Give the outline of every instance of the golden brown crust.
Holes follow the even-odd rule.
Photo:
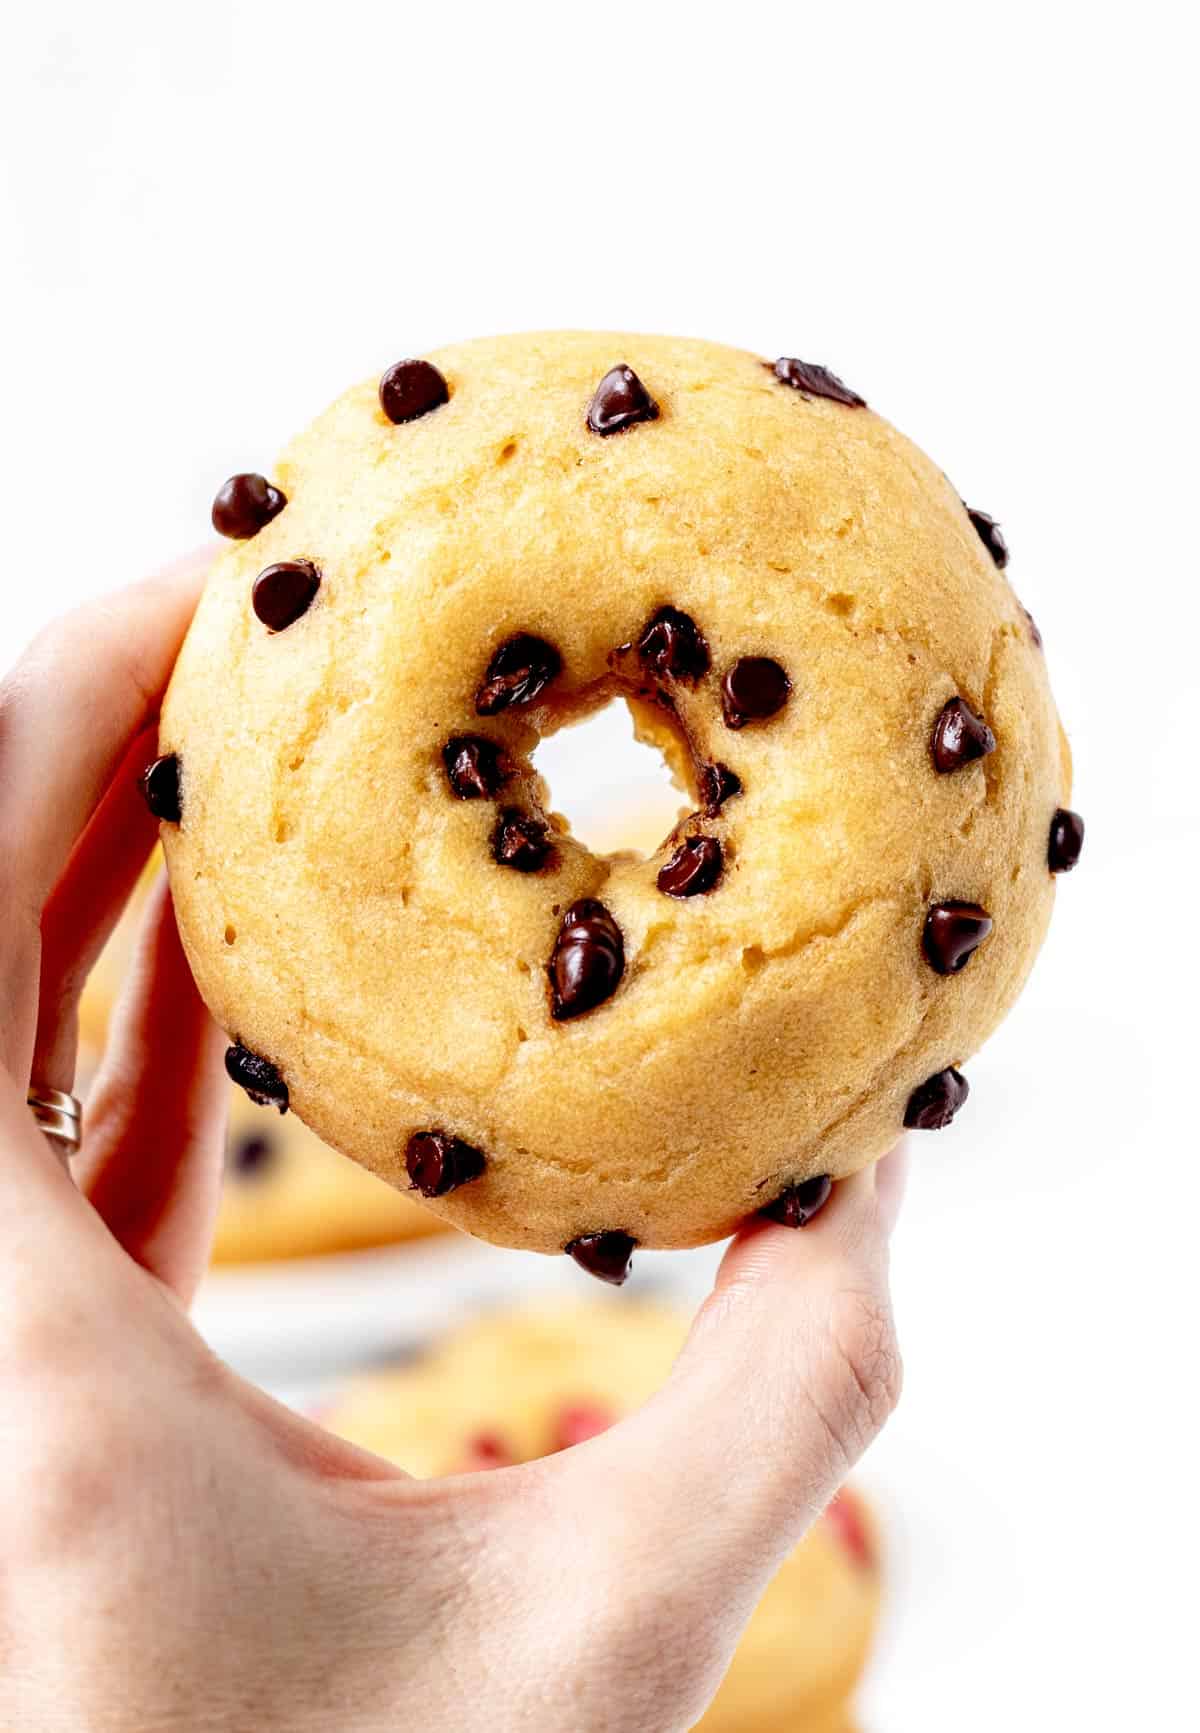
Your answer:
[[[645,1245],[688,1246],[721,1236],[792,1180],[853,1171],[894,1143],[913,1086],[975,1050],[1012,1004],[1040,946],[1055,893],[1044,857],[1050,816],[1070,792],[1044,665],[1022,609],[941,472],[878,415],[789,390],[752,355],[681,339],[563,333],[465,343],[432,356],[450,384],[450,402],[401,428],[386,422],[372,380],[350,391],[295,442],[276,472],[289,506],[255,538],[232,547],[214,571],[164,706],[161,748],[182,755],[184,819],[165,839],[182,934],[202,992],[223,1026],[281,1068],[295,1109],[322,1137],[398,1184],[411,1131],[438,1125],[487,1153],[486,1174],[429,1206],[482,1238],[554,1252],[579,1233],[621,1227]],[[717,891],[679,903],[655,888],[662,860],[600,859],[560,833],[556,869],[527,875],[498,868],[489,854],[494,803],[452,797],[439,754],[452,733],[486,732],[512,754],[522,804],[546,799],[528,759],[538,737],[604,697],[609,654],[668,602],[696,619],[712,651],[713,673],[675,698],[698,753],[733,765],[745,790],[701,828],[723,840],[727,867]],[[545,970],[563,908],[599,894],[624,931],[626,973],[613,999],[567,1024],[550,1019]],[[478,720],[472,702],[494,648],[518,630],[542,635],[562,653],[565,671],[530,708]],[[740,655],[772,655],[789,671],[793,694],[777,717],[734,732],[720,720],[719,676]],[[983,903],[996,928],[960,976],[937,977],[920,953],[926,907],[942,897]],[[288,630],[269,635],[248,606],[256,572],[290,557],[315,560],[324,575],[316,605]],[[606,439],[587,431],[584,411],[598,378],[623,358],[660,404],[660,418]],[[933,773],[928,741],[940,708],[956,693],[987,717],[997,750],[950,776]]]
[[[294,1114],[284,1117],[252,1105],[242,1092],[231,1087],[229,1160],[215,1230],[212,1257],[215,1263],[238,1263],[304,1257],[395,1243],[442,1231],[446,1224],[414,1202],[410,1194],[393,1190],[321,1143]],[[105,1047],[113,1008],[128,969],[149,890],[163,865],[156,849],[128,906],[85,987],[80,1006],[80,1089],[94,1076]],[[239,1150],[251,1139],[266,1147],[248,1170],[239,1167]]]

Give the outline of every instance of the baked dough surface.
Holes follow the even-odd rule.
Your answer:
[[[412,1133],[436,1128],[484,1153],[484,1173],[428,1205],[482,1238],[556,1253],[578,1236],[619,1229],[644,1246],[684,1246],[717,1239],[798,1180],[852,1172],[892,1146],[914,1088],[976,1050],[1015,1000],[1043,938],[1054,897],[1046,834],[1069,791],[1069,759],[1030,622],[946,477],[876,413],[789,388],[758,357],[699,341],[558,332],[464,343],[429,357],[448,382],[449,401],[400,426],[383,415],[375,379],[350,390],[292,444],[272,475],[288,504],[251,539],[233,544],[214,568],[163,708],[160,751],[179,755],[182,824],[162,827],[181,932],[203,996],[232,1037],[279,1068],[295,1111],[323,1138],[401,1188]],[[742,791],[684,828],[720,840],[724,863],[715,887],[684,899],[663,894],[657,877],[680,839],[646,860],[593,855],[554,821],[529,757],[539,739],[642,682],[633,704],[644,733],[662,744],[697,810],[697,763],[732,767]],[[565,911],[582,898],[599,899],[621,929],[625,965],[615,993],[581,1016],[555,1021],[546,971]],[[685,612],[704,636],[712,666],[701,678],[659,682],[674,708],[649,703],[636,649],[614,658],[664,606]],[[475,703],[496,650],[518,633],[546,640],[562,668],[532,701],[481,718]],[[935,973],[921,947],[929,907],[946,899],[983,905],[994,927],[960,974]],[[287,629],[270,631],[251,607],[256,576],[273,562],[311,560],[321,575],[314,602]],[[773,658],[791,682],[786,704],[769,718],[727,726],[721,681],[745,657]],[[457,799],[446,774],[446,742],[467,734],[498,742],[513,773],[497,798]],[[598,382],[617,362],[629,363],[659,409],[657,417],[601,438],[585,419]],[[953,697],[986,719],[996,750],[948,774],[934,770],[930,735]],[[550,823],[551,862],[527,873],[496,862],[497,811],[510,806]]]

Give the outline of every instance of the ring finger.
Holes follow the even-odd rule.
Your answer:
[[[157,827],[141,796],[137,780],[155,751],[153,730],[139,735],[74,851],[43,912],[39,1009],[31,1077],[34,1087],[66,1091],[74,1090],[77,1062],[80,999],[90,973],[114,929],[153,848]]]

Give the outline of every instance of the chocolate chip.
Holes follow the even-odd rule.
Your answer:
[[[505,808],[500,815],[492,837],[493,855],[498,864],[512,868],[523,873],[534,873],[547,863],[553,852],[548,825],[516,808]]]
[[[666,895],[680,899],[706,893],[714,887],[721,875],[723,863],[723,852],[719,839],[707,836],[695,836],[685,840],[660,870],[657,877],[657,888]]]
[[[486,672],[485,681],[476,694],[475,708],[478,715],[493,715],[515,705],[527,705],[560,673],[562,664],[558,651],[546,641],[530,634],[520,633],[505,641],[493,655]]]
[[[442,756],[448,780],[454,793],[462,800],[492,798],[511,776],[500,744],[483,736],[470,735],[451,738],[443,748]]]
[[[281,1114],[287,1113],[289,1102],[289,1089],[275,1065],[250,1051],[239,1041],[228,1048],[225,1057],[226,1071],[232,1081],[240,1086],[255,1103],[261,1106],[275,1106]]]
[[[181,821],[180,763],[177,754],[168,754],[159,757],[150,764],[139,779],[143,796],[152,815],[164,822],[177,824]]]
[[[300,560],[281,562],[268,567],[256,579],[252,593],[252,605],[257,618],[273,633],[282,632],[306,613],[316,596],[321,582],[320,574],[311,561]]]
[[[1022,607],[1022,612],[1027,622],[1031,638],[1035,646],[1039,649],[1045,648],[1042,635],[1033,616],[1028,609]]]
[[[912,1129],[935,1130],[943,1128],[951,1122],[968,1097],[969,1086],[964,1076],[953,1066],[932,1075],[912,1092],[907,1104],[903,1121],[905,1127]]]
[[[1005,539],[996,520],[986,513],[969,507],[965,507],[971,521],[984,545],[998,568],[1002,569],[1008,564],[1009,552]]]
[[[961,697],[956,696],[947,702],[937,718],[931,740],[931,749],[934,765],[939,774],[949,774],[994,751],[996,743],[994,735],[984,719],[969,708]]]
[[[274,1140],[267,1136],[251,1134],[240,1136],[230,1141],[227,1152],[227,1164],[230,1170],[240,1178],[258,1176],[264,1168],[270,1165],[276,1152]]]
[[[638,1241],[619,1229],[581,1235],[569,1243],[564,1249],[583,1270],[600,1280],[616,1286],[622,1285],[630,1274],[631,1257]]]
[[[439,1197],[482,1176],[486,1166],[486,1158],[481,1151],[461,1140],[440,1131],[430,1130],[415,1133],[409,1140],[406,1153],[406,1169],[414,1188],[427,1198]]]
[[[657,419],[660,410],[634,371],[623,362],[612,368],[603,378],[597,388],[588,410],[587,423],[591,431],[602,436],[614,434],[636,423]]]
[[[961,971],[980,944],[992,930],[993,920],[979,904],[950,900],[930,907],[925,921],[922,944],[926,958],[935,971],[942,975],[952,975]]]
[[[1079,814],[1068,809],[1059,809],[1055,812],[1050,829],[1048,851],[1048,862],[1050,871],[1055,874],[1067,872],[1073,869],[1079,859],[1084,839],[1084,821]]]
[[[741,779],[725,763],[715,762],[702,767],[699,776],[699,794],[709,816],[714,816],[726,800],[742,791]]]
[[[287,503],[286,496],[263,476],[256,473],[248,472],[234,475],[225,482],[214,499],[211,515],[213,527],[221,535],[231,539],[249,539],[281,512]]]
[[[379,383],[379,399],[385,415],[394,424],[403,424],[421,417],[448,401],[449,393],[445,378],[431,362],[418,359],[406,359],[395,364],[385,372]]]
[[[573,1018],[603,1003],[616,991],[624,971],[624,946],[622,933],[614,918],[601,902],[591,899],[582,899],[571,906],[563,917],[549,966],[552,989],[552,1015],[558,1022]]]
[[[685,613],[670,606],[663,606],[647,623],[637,643],[637,651],[640,661],[659,676],[689,680],[699,679],[708,671],[711,659],[707,643],[693,619]]]
[[[832,1181],[829,1176],[821,1175],[799,1183],[786,1189],[777,1199],[758,1213],[787,1227],[798,1229],[807,1225],[826,1203],[832,1193]]]
[[[753,656],[740,658],[724,676],[721,687],[722,708],[726,725],[732,729],[741,729],[748,722],[768,718],[778,712],[786,702],[791,688],[788,676],[779,663],[770,658]]]
[[[772,365],[775,376],[783,383],[799,391],[806,400],[814,395],[851,407],[866,407],[865,399],[849,388],[835,375],[823,366],[788,357],[781,357]]]

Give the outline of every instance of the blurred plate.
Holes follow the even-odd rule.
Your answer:
[[[192,1311],[197,1327],[216,1352],[242,1374],[285,1395],[295,1388],[312,1389],[364,1362],[401,1356],[418,1348],[432,1334],[451,1327],[482,1310],[539,1295],[605,1292],[568,1259],[499,1248],[454,1232],[407,1244],[310,1258],[214,1268],[206,1275]],[[625,1294],[658,1292],[697,1304],[710,1284],[720,1247],[693,1253],[639,1253]]]

